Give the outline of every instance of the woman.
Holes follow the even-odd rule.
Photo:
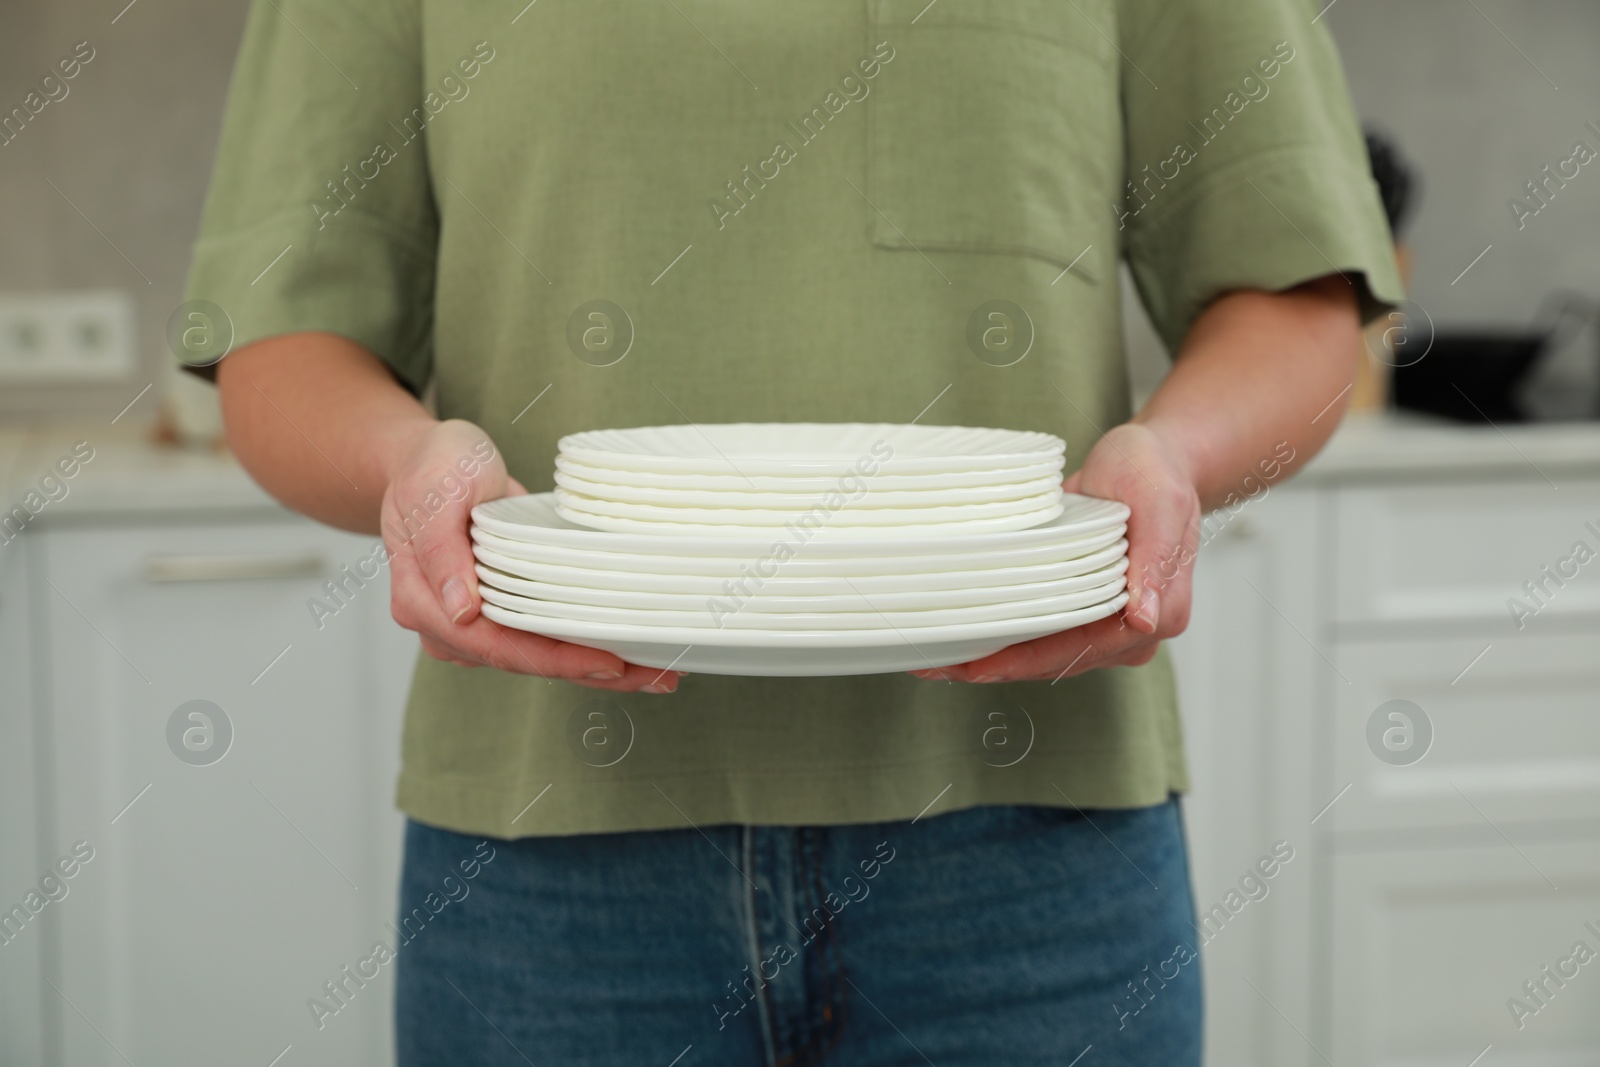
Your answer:
[[[717,1],[274,0],[252,11],[189,288],[229,312],[239,341],[216,374],[234,451],[285,504],[333,525],[385,536],[396,620],[421,634],[397,797],[409,821],[400,913],[407,916],[447,872],[486,855],[467,898],[428,921],[398,952],[397,1043],[400,1063],[1069,1064],[1198,1063],[1199,976],[1177,796],[1186,786],[1171,671],[1159,643],[1185,628],[1200,514],[1309,459],[1333,429],[1354,369],[1360,323],[1400,297],[1386,231],[1330,39],[1302,0],[895,0],[779,6]],[[476,502],[550,486],[556,439],[578,429],[667,423],[913,421],[1053,430],[1069,440],[1067,488],[1129,504],[1130,606],[1118,617],[935,672],[833,679],[691,677],[494,625],[480,615],[466,524]],[[1120,340],[1118,262],[1125,259],[1176,362],[1144,409],[1131,412]],[[618,760],[568,741],[596,724],[616,733]],[[1017,744],[996,758],[995,725]]]

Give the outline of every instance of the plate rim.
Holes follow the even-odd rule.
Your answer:
[[[909,644],[896,630],[786,631],[669,627],[628,627],[607,623],[589,623],[579,620],[552,619],[524,614],[522,618],[561,624],[569,633],[546,632],[503,622],[487,612],[492,608],[496,614],[519,615],[486,603],[483,609],[486,616],[498,624],[563,640],[579,640],[584,637],[622,643],[666,645],[673,648],[682,645],[722,648],[747,648],[754,651],[797,650],[796,646],[869,648]],[[928,643],[944,640],[989,640],[1028,633],[1047,622],[1051,626],[1075,617],[1082,619],[1038,634],[1043,637],[1112,616],[1127,603],[1128,595],[1125,591],[1104,602],[1063,613],[979,623],[925,627],[917,635]],[[764,639],[734,642],[715,640],[727,636]],[[1105,613],[1089,619],[1085,614],[1107,606],[1112,605]],[[623,631],[643,631],[643,636],[623,636]]]
[[[691,429],[711,443],[710,433],[731,431],[766,432],[780,440],[800,432],[818,431],[836,436],[864,431],[880,432],[880,440],[893,437],[881,431],[922,434],[945,431],[1008,436],[1018,441],[1018,450],[1002,452],[954,452],[941,455],[894,456],[894,473],[936,473],[954,466],[971,469],[1001,466],[1019,466],[1065,453],[1065,440],[1045,431],[991,427],[853,422],[834,423],[812,422],[738,422],[697,424],[689,423],[591,429],[565,435],[557,440],[558,452],[595,466],[673,473],[726,473],[718,463],[718,457],[674,455],[609,448],[593,443],[611,436],[647,433],[680,433]],[[727,455],[713,443],[723,465],[740,474],[780,472],[844,474],[858,458],[847,454],[817,460]],[[1040,447],[1027,447],[1022,441],[1035,440]]]
[[[469,531],[472,541],[513,559],[552,566],[565,566],[648,574],[671,573],[717,577],[695,571],[660,570],[661,561],[703,561],[735,564],[748,561],[748,554],[742,557],[684,554],[627,552],[516,540],[473,525]],[[970,552],[907,553],[892,557],[903,560],[925,560],[928,568],[935,569],[967,566],[974,571],[992,570],[1001,567],[1030,565],[1023,563],[976,564],[992,558],[1021,552],[1034,553],[1093,544],[1092,548],[1053,562],[1065,562],[1101,552],[1126,537],[1126,523],[1121,523],[1058,542],[1003,547]],[[808,570],[819,565],[876,562],[890,557],[883,553],[852,556],[830,555],[814,559],[801,559],[798,553],[784,567],[800,561]],[[552,562],[517,554],[531,550],[579,554],[601,558]],[[618,566],[610,562],[620,557],[626,560],[628,566]],[[917,573],[913,569],[884,573]]]
[[[969,626],[996,619],[972,619],[943,622],[921,626],[903,616],[925,612],[981,612],[1011,605],[1023,605],[1042,600],[1058,601],[1091,596],[1099,596],[1078,606],[1085,607],[1105,602],[1126,589],[1125,576],[1119,575],[1114,579],[1086,589],[1044,597],[977,605],[876,612],[838,612],[810,613],[809,617],[823,622],[828,616],[847,615],[858,617],[877,615],[888,629],[905,631],[913,634],[941,626]],[[607,606],[556,602],[566,608],[627,613],[660,611],[678,615],[711,614],[707,612],[679,609],[622,608]],[[535,604],[548,603],[491,586],[491,591],[498,597]],[[542,618],[547,617],[535,611],[526,611],[483,597],[484,601],[507,610]],[[750,613],[749,618],[765,619],[781,613],[787,618],[809,613],[795,612],[775,613]],[[601,622],[611,625],[629,625],[625,620],[572,619],[568,616],[555,615],[573,621]],[[745,631],[782,632],[783,627],[748,626],[740,628]],[[869,631],[881,627],[864,626],[847,629],[851,632]],[[797,627],[794,632],[809,632],[813,629],[828,629],[821,627]],[[1049,615],[1077,609],[1064,608],[1040,614]],[[1007,615],[1006,619],[1033,617],[1040,615]],[[675,622],[667,625],[690,626],[686,623]],[[720,631],[728,627],[711,627]],[[646,623],[654,628],[658,623]]]
[[[553,491],[503,497],[474,506],[471,513],[472,522],[511,540],[528,540],[495,528],[500,527],[535,531],[540,535],[535,543],[604,549],[608,545],[619,551],[629,551],[629,546],[643,546],[639,554],[659,554],[657,550],[671,545],[673,555],[720,556],[735,555],[740,558],[774,543],[768,533],[759,538],[702,535],[666,536],[590,528],[566,521],[556,512]],[[1072,493],[1063,493],[1061,514],[1045,523],[1019,530],[1001,530],[962,535],[896,539],[886,537],[851,540],[821,540],[805,542],[805,548],[821,557],[858,555],[939,554],[1042,543],[1128,522],[1132,510],[1122,502]],[[542,500],[553,516],[567,526],[539,525],[497,518],[490,512],[530,500]],[[1091,516],[1061,522],[1075,507],[1092,510]]]
[[[530,599],[559,603],[621,608],[625,610],[695,610],[691,608],[638,605],[594,604],[581,600],[544,598],[498,584],[496,579],[563,590],[621,596],[685,598],[703,604],[707,598],[704,594],[641,590],[621,590],[592,586],[577,586],[528,578],[498,569],[475,559],[474,569],[480,585],[487,585],[497,591]],[[1081,581],[1092,576],[1108,576],[1098,584],[1107,585],[1125,577],[1130,563],[1124,554],[1104,567],[1082,574],[1041,581],[1013,583],[1009,585],[964,586],[944,589],[895,590],[875,593],[873,598],[881,604],[886,598],[915,596],[934,597],[944,594],[965,592],[976,588],[1021,591],[1023,599],[1066,594],[1083,590],[1071,589],[1054,592],[1040,588]],[[757,594],[747,599],[751,602],[787,603],[822,600],[832,602],[849,600],[858,594],[844,593],[797,594],[781,593],[766,595]],[[764,607],[758,610],[763,614],[808,613],[803,605],[791,608]],[[841,608],[832,613],[844,614],[863,613],[859,608]],[[894,610],[943,610],[939,605],[916,609],[895,606]],[[1000,603],[1011,598],[1003,597],[982,603]],[[944,607],[974,607],[982,604],[948,605]],[[496,577],[485,577],[485,571]]]
[[[1095,553],[1075,559],[1046,564],[1032,564],[1015,567],[991,568],[988,573],[999,571],[1012,571],[1056,567],[1088,560],[1093,560],[1116,549],[1117,554],[1109,557],[1106,564],[1100,564],[1078,573],[1089,573],[1120,558],[1124,558],[1127,550],[1127,538],[1121,538]],[[493,559],[485,559],[477,553],[480,548],[490,555],[507,559],[514,563],[540,567],[553,567],[558,565],[544,564],[533,561],[520,561],[474,543],[474,558],[495,569],[520,577],[525,577],[504,566],[497,566]],[[832,576],[801,576],[791,580],[798,582],[809,582],[840,581],[845,579]],[[597,575],[633,574],[635,572],[595,571],[589,568],[565,568],[569,570],[580,570]],[[910,574],[884,575],[880,577],[914,578],[930,573],[943,574],[947,572],[914,572]],[[713,583],[717,581],[716,576],[685,575],[668,575],[657,577],[680,578],[705,578]],[[608,586],[593,586],[597,588],[612,588]],[[864,579],[870,576],[851,576]],[[1069,578],[1075,575],[1064,575]],[[718,595],[713,593],[705,595]]]

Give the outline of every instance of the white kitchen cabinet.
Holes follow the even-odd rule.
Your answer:
[[[383,1064],[389,1061],[390,974],[371,982],[319,1031],[306,1004],[341,968],[367,953],[393,915],[401,822],[391,803],[403,696],[415,640],[388,621],[387,578],[380,573],[319,629],[306,604],[326,577],[368,555],[375,539],[351,536],[281,515],[168,522],[61,524],[35,540],[36,651],[50,685],[37,697],[50,727],[42,852],[65,853],[80,839],[95,850],[52,915],[55,943],[45,962],[46,1062],[66,1064],[267,1064],[291,1045],[294,1064]],[[232,724],[225,756],[204,766],[183,761],[169,743],[169,720],[181,704],[211,700]],[[207,722],[185,719],[192,746],[205,748]]]
[[[1542,967],[1558,968],[1579,941],[1600,952],[1600,846],[1547,839],[1514,828],[1509,843],[1485,826],[1474,847],[1407,848],[1336,857],[1332,873],[1331,1035],[1322,1050],[1332,1063],[1384,1067],[1464,1067],[1492,1044],[1481,1062],[1506,1067],[1592,1067],[1600,1058],[1600,961],[1565,966],[1576,974],[1558,983],[1544,979]],[[1525,991],[1522,983],[1547,980],[1542,1005]],[[1534,1014],[1510,1010],[1515,997]]]
[[[1486,826],[1488,822],[1600,823],[1600,656],[1595,655],[1600,629],[1515,634],[1508,631],[1438,637],[1338,642],[1336,660],[1350,684],[1334,686],[1333,757],[1336,783],[1352,787],[1324,822],[1335,832]],[[1396,699],[1414,702],[1427,716],[1432,741],[1423,757],[1408,765],[1391,765],[1374,758],[1367,736],[1368,720],[1379,706]],[[1398,721],[1396,730],[1418,729]]]
[[[1587,564],[1570,561],[1568,578],[1543,576],[1542,568],[1559,566],[1580,539],[1600,555],[1600,480],[1581,476],[1549,480],[1530,466],[1522,478],[1459,479],[1438,483],[1375,486],[1359,485],[1336,488],[1337,522],[1335,621],[1351,626],[1390,624],[1389,633],[1422,624],[1435,627],[1481,626],[1496,634],[1538,632],[1575,617],[1600,615],[1600,557]],[[1507,603],[1514,598],[1539,611],[1519,629]],[[1523,587],[1532,580],[1545,582],[1537,601]]]
[[[1494,432],[1357,423],[1310,473],[1244,508],[1199,554],[1191,631],[1173,642],[1194,787],[1185,804],[1197,908],[1203,917],[1275,839],[1291,842],[1297,855],[1271,883],[1269,896],[1244,907],[1204,945],[1208,1063],[1230,1067],[1464,1067],[1492,1041],[1483,1062],[1566,1067],[1600,1062],[1600,960],[1584,969],[1547,1011],[1516,1030],[1505,1003],[1541,966],[1569,952],[1585,921],[1600,922],[1600,561],[1565,568],[1538,613],[1519,629],[1505,603],[1585,542],[1599,550],[1600,435],[1593,427],[1517,429],[1514,443]],[[1433,725],[1428,755],[1406,766],[1380,760],[1368,742],[1368,722],[1379,705],[1396,698],[1416,702]]]
[[[1267,898],[1246,907],[1219,930],[1197,929],[1205,979],[1207,1063],[1234,1066],[1295,1064],[1305,1055],[1302,1041],[1278,1016],[1281,1011],[1303,1028],[1312,1014],[1313,897],[1317,861],[1311,819],[1326,798],[1302,767],[1313,725],[1315,679],[1320,663],[1299,632],[1314,624],[1315,583],[1298,563],[1318,527],[1319,495],[1273,490],[1266,499],[1245,507],[1204,544],[1196,565],[1193,610],[1189,631],[1169,645],[1178,675],[1192,790],[1184,802],[1196,911],[1202,915],[1222,903],[1247,872],[1281,840],[1294,849],[1294,856],[1269,883]]]
[[[38,845],[35,765],[39,755],[28,641],[30,541],[24,536],[0,547],[0,824],[0,913],[9,914],[46,873]],[[44,933],[49,927],[47,915],[44,923],[31,922],[16,932],[7,926],[0,937],[0,1065],[42,1063],[41,996],[48,991],[40,980]]]

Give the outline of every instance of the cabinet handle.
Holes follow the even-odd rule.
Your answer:
[[[305,578],[320,575],[326,570],[326,562],[320,554],[309,553],[298,555],[164,555],[147,557],[143,562],[142,575],[147,582],[195,582]]]

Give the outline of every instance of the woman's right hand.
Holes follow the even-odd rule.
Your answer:
[[[416,438],[408,455],[392,471],[381,507],[381,530],[390,561],[392,615],[401,626],[419,633],[423,650],[432,657],[463,666],[485,666],[616,691],[667,693],[676,689],[681,673],[629,664],[611,653],[500,626],[481,615],[469,528],[471,509],[479,503],[526,491],[507,474],[503,458],[482,429],[460,419],[435,423]]]

